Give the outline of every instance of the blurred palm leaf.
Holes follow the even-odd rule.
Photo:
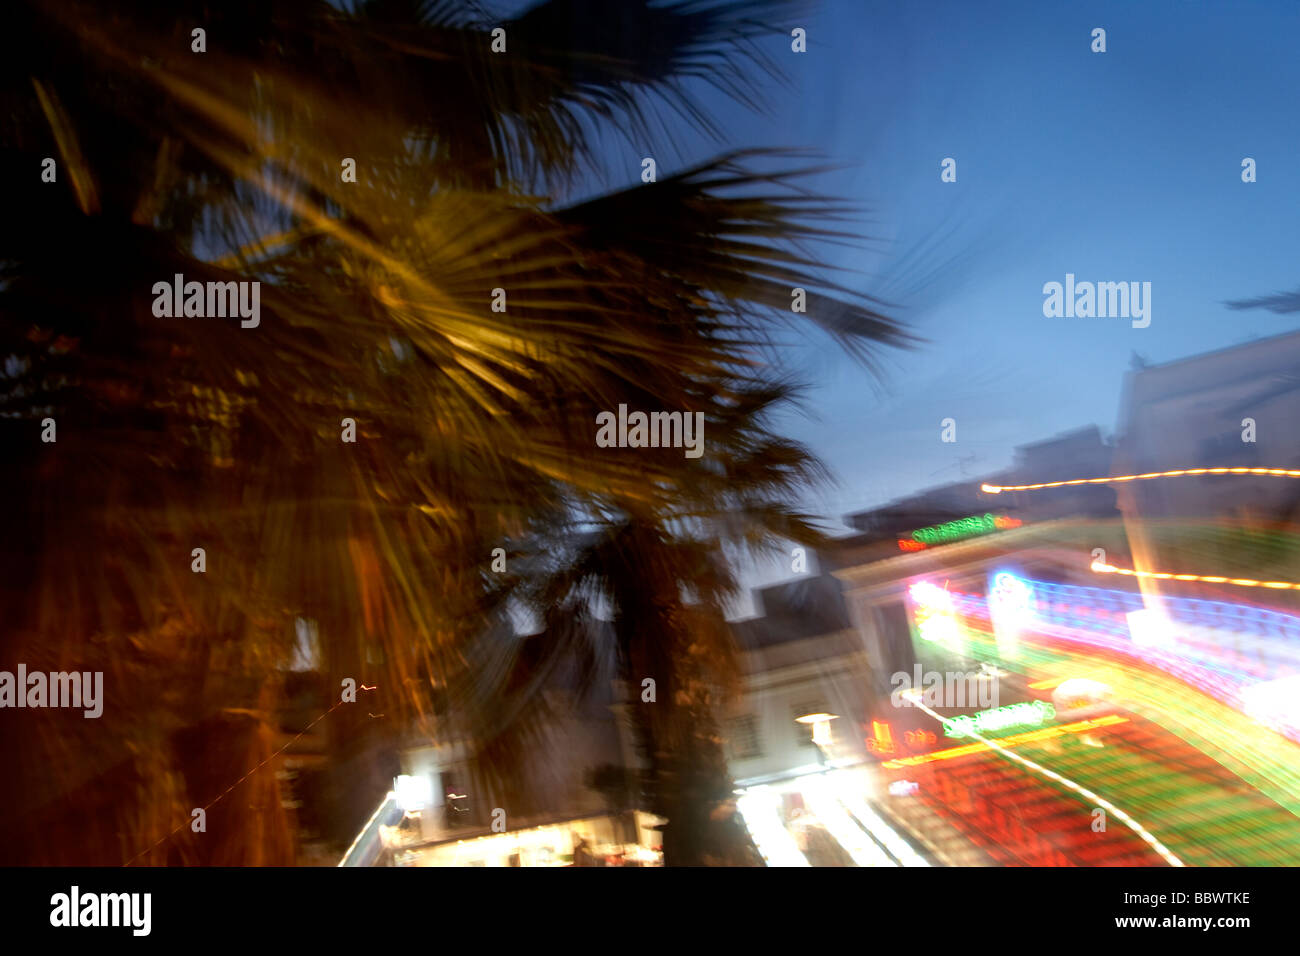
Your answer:
[[[722,603],[734,590],[726,550],[817,538],[813,522],[784,503],[818,471],[805,450],[765,432],[766,411],[793,393],[758,368],[798,284],[809,288],[809,317],[866,361],[872,346],[910,341],[869,300],[822,276],[805,244],[848,237],[826,224],[847,210],[790,188],[792,173],[748,170],[758,154],[733,154],[645,186],[566,206],[563,190],[599,162],[593,132],[615,126],[642,140],[660,108],[714,129],[680,81],[703,76],[743,102],[759,102],[741,62],[764,64],[752,45],[788,5],[544,3],[506,25],[510,55],[491,54],[490,23],[460,16],[450,4],[366,3],[349,12],[313,0],[181,9],[166,28],[136,1],[107,13],[72,2],[18,5],[0,47],[3,172],[29,183],[46,155],[59,161],[58,182],[18,191],[0,230],[0,406],[11,546],[4,551],[5,655],[34,669],[104,670],[109,719],[1,745],[24,789],[5,786],[7,860],[283,862],[291,855],[272,777],[251,777],[252,816],[235,814],[200,847],[177,811],[205,803],[226,771],[268,759],[298,618],[317,622],[329,695],[344,676],[377,685],[386,723],[344,706],[322,726],[355,810],[386,771],[375,755],[407,729],[480,747],[485,766],[518,795],[517,755],[538,743],[545,677],[560,658],[601,659],[591,603],[599,592],[615,600],[621,665],[660,673],[685,703],[661,724],[646,725],[674,813],[692,804],[667,782],[715,759],[714,688],[735,687]],[[594,414],[620,404],[707,414],[709,455],[685,460],[680,449],[603,450],[592,443]],[[195,281],[261,281],[261,326],[247,331],[231,320],[155,318],[150,289],[178,273]],[[508,600],[540,601],[550,652],[521,661],[504,624]],[[76,815],[64,841],[41,844],[31,822],[60,820],[84,793],[81,780],[114,780],[104,814]],[[499,576],[486,571],[493,547],[565,556],[569,563]],[[208,30],[208,53],[190,53],[189,23]],[[43,417],[58,421],[57,444],[37,440]],[[341,419],[356,420],[358,443],[339,442]],[[358,182],[339,179],[342,157],[357,159]],[[194,547],[207,549],[207,573],[190,572]],[[494,288],[507,289],[508,311],[491,311]],[[715,789],[721,779],[712,765],[698,778]]]

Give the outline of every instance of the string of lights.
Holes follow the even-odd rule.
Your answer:
[[[318,723],[334,712],[345,700],[340,700],[316,718],[301,731],[229,786],[201,808],[205,813],[245,781],[264,768],[310,731]],[[186,820],[149,847],[127,860],[122,866],[129,867],[137,860],[148,854],[183,830],[190,821]],[[362,684],[361,690],[373,690],[378,685],[368,686]]]
[[[1171,477],[1217,475],[1259,475],[1283,477],[1300,478],[1300,470],[1273,468],[1245,467],[1225,467],[1221,468],[1202,468],[1184,469],[1129,475],[1079,479],[1011,486],[982,483],[981,491],[991,494],[998,494],[1004,491],[1024,491],[1069,486],[1095,484],[1104,484]]]
[[[1160,572],[1122,568],[1095,561],[1090,567],[1095,573],[1113,573],[1129,576],[1154,578],[1158,579],[1234,585],[1244,587],[1257,587],[1282,590],[1300,590],[1300,583],[1281,581],[1263,581],[1255,579],[1185,573]]]

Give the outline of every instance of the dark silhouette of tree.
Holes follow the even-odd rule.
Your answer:
[[[273,760],[298,618],[316,622],[329,707],[346,677],[379,689],[321,719],[338,838],[365,817],[393,771],[383,752],[418,733],[481,742],[498,777],[509,777],[508,752],[533,733],[528,684],[515,689],[514,720],[483,727],[481,663],[468,653],[499,628],[512,595],[536,600],[560,634],[589,620],[593,581],[616,605],[619,659],[627,674],[657,673],[666,708],[646,714],[657,803],[672,820],[675,858],[697,862],[726,779],[711,715],[720,689],[735,684],[720,608],[734,587],[726,550],[816,538],[813,524],[783,503],[818,471],[806,451],[767,432],[765,414],[791,391],[762,370],[785,323],[810,319],[869,364],[875,347],[910,341],[870,300],[827,278],[809,244],[843,237],[844,205],[797,190],[788,154],[735,153],[649,183],[574,202],[574,189],[604,168],[600,136],[664,142],[675,125],[705,136],[721,131],[682,81],[712,82],[746,107],[759,104],[753,79],[772,69],[756,48],[789,3],[543,2],[511,22],[487,21],[453,3],[369,2],[344,10],[313,0],[95,4],[30,0],[10,8],[0,47],[0,168],[11,187],[0,231],[0,454],[4,455],[3,660],[38,670],[104,671],[104,718],[25,710],[22,731],[2,737],[0,863],[285,863],[294,855],[274,774],[237,774]],[[615,451],[594,446],[594,414],[619,405],[707,414],[706,457],[684,460],[680,449]],[[235,319],[155,317],[152,286],[177,274],[194,281],[261,282],[260,326],[246,330]],[[508,541],[522,553],[565,555],[570,564],[500,575],[488,571],[492,549]],[[788,311],[794,285],[809,289],[807,317]],[[208,806],[207,833],[190,831],[190,810]],[[491,53],[491,29],[505,27],[508,53]],[[207,30],[207,52],[191,52],[193,28]],[[357,442],[340,441],[342,419],[355,420]],[[357,182],[340,178],[342,159],[356,159]],[[490,309],[495,288],[508,290],[507,311]],[[57,422],[57,442],[40,441],[45,418]],[[39,179],[44,158],[57,161],[55,182]],[[196,547],[206,549],[206,572],[190,570]]]

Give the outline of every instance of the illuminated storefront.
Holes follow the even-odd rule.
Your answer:
[[[637,843],[618,843],[619,825],[612,818],[601,816],[573,819],[529,828],[448,841],[431,844],[392,847],[392,865],[412,867],[466,866],[499,867],[559,867],[575,865],[606,866],[662,866],[659,831],[654,827],[665,822],[653,815],[637,811],[636,816]]]

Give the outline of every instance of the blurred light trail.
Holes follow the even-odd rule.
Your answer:
[[[1293,732],[1300,727],[1300,675],[1292,675],[1282,679],[1260,683],[1246,688],[1240,694],[1242,708],[1246,714],[1259,722],[1280,732]]]
[[[930,866],[893,827],[871,809],[867,802],[857,794],[843,787],[839,795],[840,800],[860,825],[896,859],[905,867],[926,867]]]
[[[980,736],[972,731],[971,735],[988,748],[1011,760],[1019,763],[1034,772],[1040,774],[1101,807],[1120,820],[1132,830],[1172,867],[1184,867],[1183,862],[1134,818],[1090,789],[1086,788],[1038,763],[1016,753],[998,741]],[[912,704],[939,721],[943,721],[943,716],[918,700]],[[1097,724],[1106,717],[1093,721],[1080,722]],[[1009,743],[1017,738],[1007,738],[1005,742]],[[1119,718],[1119,722],[1125,722],[1127,718]],[[1064,728],[1056,727],[1048,730],[1060,730]],[[1036,731],[1040,735],[1046,731]]]
[[[1259,690],[1251,700],[1250,686],[1300,673],[1300,617],[1245,604],[1172,597],[1167,603],[1179,630],[1176,652],[1134,644],[1126,618],[1129,611],[1142,607],[1140,594],[1028,580],[1035,594],[1035,622],[1025,633],[1020,652],[1025,673],[1038,680],[1057,675],[1091,674],[1110,685],[1124,708],[1157,723],[1243,779],[1295,815],[1300,817],[1300,730],[1274,709],[1266,724],[1245,713],[1248,707],[1260,710]],[[998,649],[986,597],[949,589],[948,596],[976,659],[996,660]]]
[[[1000,738],[998,749],[1046,740],[1069,733],[1083,733],[1094,729],[1128,722],[1128,718],[1113,714],[1102,717],[1069,723]],[[893,769],[966,756],[987,750],[986,739],[976,734],[970,734],[976,737],[978,742],[912,756],[887,760],[880,765],[885,769]],[[931,712],[917,701],[914,705]]]
[[[1186,866],[1295,865],[1300,859],[1300,832],[1294,817],[1261,794],[1243,787],[1230,771],[1139,717],[1096,733],[1095,747],[1080,737],[1081,746],[1040,745],[1038,754],[1017,749],[1080,784],[1116,798],[1130,815],[1146,823]],[[915,799],[940,814],[1001,864],[1042,866],[1150,866],[1161,863],[1149,846],[1127,827],[1111,825],[1104,834],[1081,824],[1078,798],[989,750],[980,754],[933,769],[918,768],[917,779],[928,780]]]
[[[981,491],[991,494],[997,494],[1006,491],[1021,491],[1089,484],[1104,484],[1169,477],[1212,475],[1268,475],[1282,477],[1300,478],[1300,470],[1248,467],[1233,467],[1231,468],[1205,468],[1185,469],[1130,475],[1080,479],[1012,486],[996,485],[985,483],[981,485]]]
[[[1300,672],[1300,617],[1247,604],[1169,597],[1166,601],[1176,639],[1176,648],[1161,650],[1134,645],[1131,613],[1141,609],[1141,596],[1133,592],[1062,585],[1044,581],[1029,581],[1037,597],[1033,631],[1073,641],[1083,641],[1131,656],[1139,656],[1163,670],[1181,675],[1207,687],[1213,687],[1221,700],[1233,696],[1241,685]],[[979,596],[952,591],[956,612],[966,619],[969,631],[972,619],[989,620],[993,614],[988,602]],[[1183,671],[1180,662],[1192,663],[1197,671]]]
[[[1255,587],[1284,590],[1300,590],[1300,583],[1277,581],[1262,581],[1254,579],[1179,573],[1146,571],[1122,568],[1096,561],[1089,568],[1096,573],[1113,573],[1137,577],[1147,577],[1168,580],[1229,584],[1236,586]]]
[[[1223,672],[1228,664],[1239,680],[1273,679],[1291,671],[1300,672],[1300,616],[1238,602],[1211,601],[1169,596],[1164,602],[1178,632],[1178,656],[1206,663]],[[1057,585],[1046,582],[1031,582],[1042,598],[1040,628],[1048,622],[1112,636],[1126,642],[1131,636],[1130,612],[1142,608],[1141,596],[1135,592]],[[983,617],[983,610],[976,605],[967,605],[958,594],[958,607],[965,613]]]
[[[809,778],[802,791],[809,807],[828,832],[859,867],[895,867],[899,864],[876,845],[854,821],[838,799],[837,788],[825,775]]]
[[[1070,679],[1065,677],[1055,677],[1031,682],[1026,686],[1030,689],[1035,690],[1048,690],[1056,688],[1059,685]]]
[[[913,617],[919,636],[924,640],[938,644],[956,653],[963,653],[964,641],[961,627],[956,615],[952,596],[945,587],[941,588],[929,581],[919,581],[909,588]]]
[[[1034,642],[1024,646],[1028,674],[1090,674],[1114,688],[1116,701],[1126,709],[1151,720],[1228,769],[1293,814],[1300,818],[1300,759],[1295,742],[1283,733],[1262,726],[1235,705],[1193,684],[1176,670],[1177,659],[1162,653],[1163,661],[1154,662],[1140,649],[1123,650],[1123,643],[1077,630],[1069,639],[1074,648]],[[977,653],[995,653],[994,635],[968,626]],[[1125,663],[1125,656],[1137,658],[1133,663]],[[1063,628],[1057,636],[1065,636],[1069,631]]]
[[[752,789],[737,799],[737,806],[755,846],[769,867],[810,867],[809,862],[799,849],[797,843],[781,822],[779,814],[779,797],[765,786]]]
[[[386,817],[397,817],[402,813],[395,792],[390,790],[358,833],[336,866],[341,867],[352,867],[368,865],[373,852],[380,844],[379,827]]]

